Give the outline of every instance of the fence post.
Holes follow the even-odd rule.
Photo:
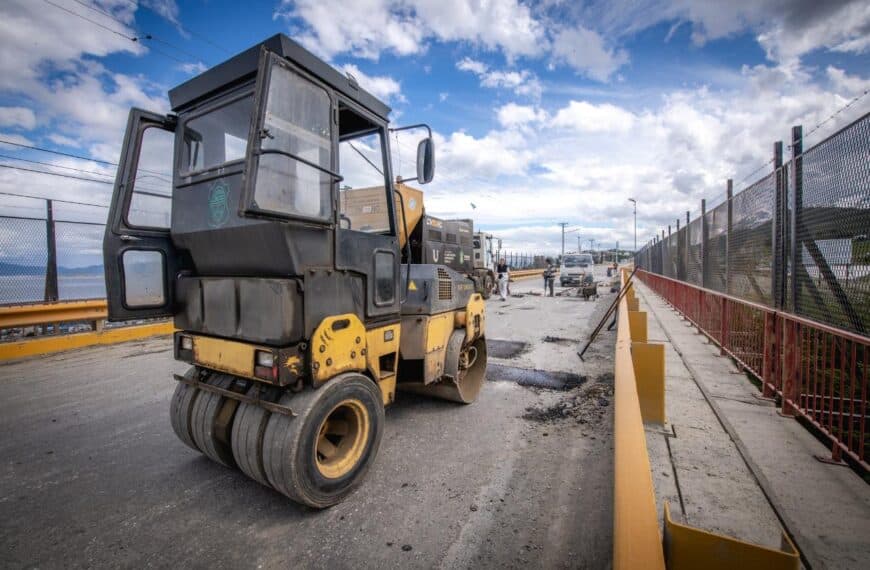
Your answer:
[[[798,271],[799,263],[801,267],[803,244],[797,238],[799,229],[802,223],[801,219],[803,206],[802,193],[802,184],[803,180],[802,171],[802,126],[793,126],[791,147],[792,161],[792,168],[794,179],[791,195],[791,210],[789,239],[790,245],[789,251],[790,257],[790,281],[788,285],[790,296],[790,308],[793,313],[800,314]]]
[[[727,207],[725,245],[725,292],[732,295],[731,278],[731,238],[733,223],[733,206],[732,202],[733,196],[733,182],[730,178],[727,180],[726,193],[726,199]]]
[[[689,281],[688,271],[689,267],[691,241],[690,226],[690,212],[686,210],[686,217],[685,246],[684,257],[685,277],[685,281]]]
[[[58,301],[59,296],[58,289],[57,254],[56,245],[55,226],[53,216],[53,205],[52,200],[46,200],[46,239],[47,255],[44,294],[44,300],[47,302],[53,302]]]
[[[774,143],[774,155],[773,160],[775,172],[775,187],[772,230],[773,234],[773,263],[771,280],[773,304],[774,308],[782,309],[783,297],[781,289],[781,275],[783,268],[783,241],[782,237],[783,216],[784,188],[782,172],[783,148],[781,140]]]
[[[700,249],[701,271],[701,284],[702,288],[706,288],[708,283],[707,274],[707,243],[708,229],[705,215],[706,213],[706,199],[701,199],[701,232]]]

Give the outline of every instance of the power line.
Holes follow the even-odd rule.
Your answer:
[[[45,152],[68,157],[80,159],[117,167],[117,163],[107,161],[60,151],[53,150],[35,146],[9,141],[10,140],[0,139],[0,143],[38,151]]]
[[[115,184],[112,181],[102,180],[91,178],[83,177],[67,174],[51,172],[15,166],[14,165],[0,164],[0,168],[5,168],[17,170],[54,176],[91,182],[111,185]]]
[[[186,28],[179,23],[175,22],[181,32],[189,34],[219,50],[229,55],[233,55],[233,53],[222,46],[214,42],[207,37],[192,30]],[[137,8],[144,8],[159,16],[160,17],[165,19],[165,16],[150,6],[143,4],[139,4],[131,0],[124,0],[129,4]]]
[[[60,168],[88,174],[111,177],[114,177],[114,174],[109,174],[88,170],[81,169],[44,162],[0,154],[0,158],[25,162],[47,166],[56,168]]]
[[[137,37],[132,40],[138,41],[146,40],[158,42],[187,56],[197,60],[202,59],[199,55],[193,54],[179,47],[148,32],[144,32],[121,20],[112,13],[97,6],[89,4],[80,0],[72,0],[76,3],[88,9],[104,15],[125,27],[131,27],[136,31]]]
[[[4,139],[0,139],[0,144],[7,144],[18,147],[43,152],[84,160],[107,165],[117,167],[117,163],[65,152],[15,142]],[[142,172],[146,172],[163,178],[169,174],[165,172],[161,172],[145,169],[141,167],[137,169]]]
[[[56,202],[78,205],[97,207],[103,208],[107,208],[110,206],[103,204],[98,204],[60,199],[29,195],[12,193],[0,191],[0,195],[3,195],[30,199],[49,200]]]
[[[102,24],[83,15],[68,9],[55,3],[50,0],[43,0],[44,2],[69,14],[79,18],[99,27],[100,28],[117,35],[128,40],[135,42],[138,40],[134,37],[130,36]]]
[[[61,10],[71,15],[79,18],[109,32],[135,43],[141,43],[139,37],[135,36],[130,36],[125,33],[116,30],[74,11],[68,9],[55,3],[50,0],[43,0],[44,2]],[[158,54],[182,64],[189,64],[191,63],[180,59],[170,54],[151,45],[149,49]],[[113,16],[82,3],[74,0],[87,8],[90,8],[107,15],[117,22],[127,27],[127,25]],[[153,35],[147,34],[142,39],[154,40]],[[168,45],[173,45],[161,40],[157,40]],[[195,59],[199,59],[195,55]]]

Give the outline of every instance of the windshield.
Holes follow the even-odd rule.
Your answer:
[[[593,264],[593,260],[591,255],[577,255],[573,256],[565,256],[563,259],[563,266],[567,268],[580,267],[585,267]]]
[[[253,108],[253,95],[249,94],[244,97],[212,109],[206,113],[186,121],[183,128],[184,156],[181,167],[183,174],[214,168],[228,162],[244,159]]]

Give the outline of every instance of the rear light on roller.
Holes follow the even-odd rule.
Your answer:
[[[256,377],[269,382],[277,382],[279,374],[277,361],[274,353],[269,351],[257,350],[255,353],[254,374]]]

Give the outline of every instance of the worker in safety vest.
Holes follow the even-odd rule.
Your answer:
[[[549,296],[554,296],[554,286],[556,269],[551,258],[546,258],[547,266],[543,273],[544,281],[544,293],[546,296],[549,288]]]

